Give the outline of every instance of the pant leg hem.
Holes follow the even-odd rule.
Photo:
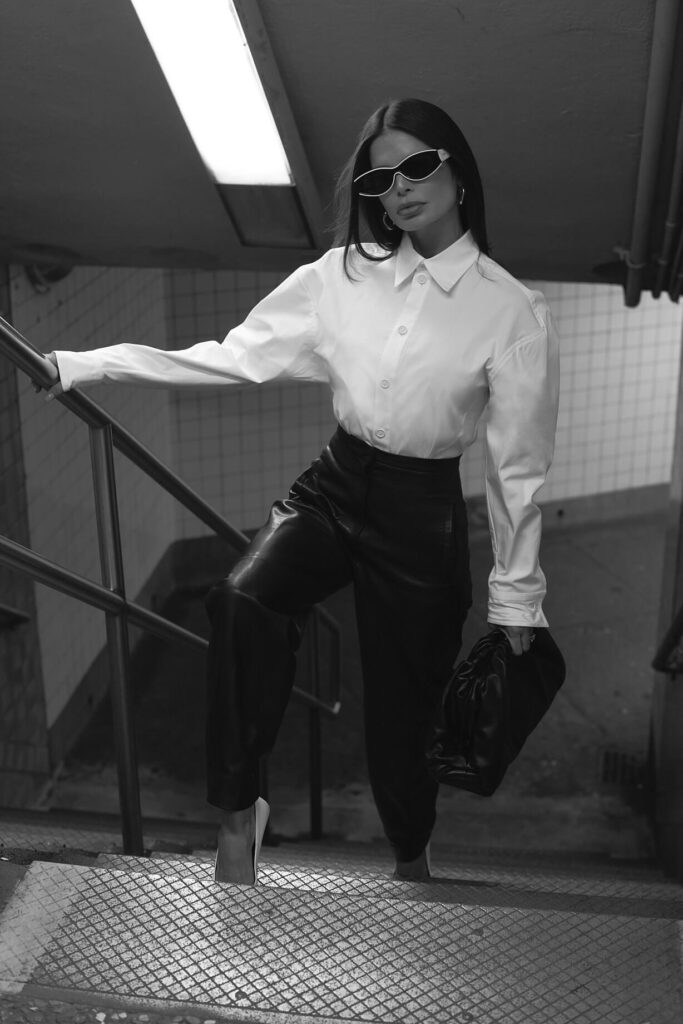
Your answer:
[[[226,811],[236,811],[245,809],[253,805],[261,793],[258,781],[258,769],[246,779],[242,777],[238,779],[227,775],[215,775],[209,778],[207,784],[207,802],[211,805]]]

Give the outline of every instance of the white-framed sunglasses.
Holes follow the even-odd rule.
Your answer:
[[[355,185],[361,183],[357,193],[361,196],[372,197],[380,197],[389,192],[393,186],[397,173],[414,182],[426,180],[437,171],[443,162],[450,158],[450,154],[444,149],[427,149],[413,154],[404,159],[393,167],[378,167],[367,171],[357,177],[353,180]]]

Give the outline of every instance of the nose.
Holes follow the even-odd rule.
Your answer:
[[[399,172],[397,172],[395,178],[395,186],[396,190],[399,195],[403,194],[411,189],[412,183]]]

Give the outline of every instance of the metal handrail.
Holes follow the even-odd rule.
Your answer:
[[[101,585],[56,563],[16,542],[0,535],[0,561],[8,567],[24,574],[43,584],[105,612],[127,613],[129,624],[166,640],[178,640],[204,651],[208,649],[208,641],[199,635],[169,620]],[[292,689],[301,703],[330,715],[337,715],[341,707],[341,701],[326,702],[316,697],[318,680],[313,694],[296,687]]]
[[[130,675],[127,627],[129,623],[166,639],[180,640],[205,649],[208,645],[204,638],[130,601],[125,593],[113,454],[114,447],[217,534],[242,552],[250,540],[221,516],[107,412],[77,389],[59,395],[58,400],[89,426],[102,580],[100,585],[57,564],[6,537],[0,536],[0,562],[106,613],[107,642],[112,672],[112,698],[117,755],[124,852],[142,853],[143,845],[138,776],[130,708]],[[322,714],[337,715],[341,707],[340,630],[336,620],[321,606],[314,607],[314,694],[293,687],[295,697],[310,707],[312,720]],[[43,388],[50,388],[60,378],[54,364],[0,316],[0,348],[16,366]],[[315,769],[311,777],[311,830],[314,837],[322,834],[322,785],[320,771],[320,730],[318,724],[310,730],[312,748],[310,762]],[[334,644],[332,701],[328,702],[319,699],[319,638],[318,623],[324,624],[332,634]]]

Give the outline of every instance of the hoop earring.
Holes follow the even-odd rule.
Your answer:
[[[461,189],[460,194],[457,200],[458,204],[458,205],[462,206],[464,201],[465,195],[465,187],[461,185]]]
[[[392,222],[388,215],[387,211],[385,210],[382,218],[382,222],[387,231],[391,231],[396,229],[396,225]]]

